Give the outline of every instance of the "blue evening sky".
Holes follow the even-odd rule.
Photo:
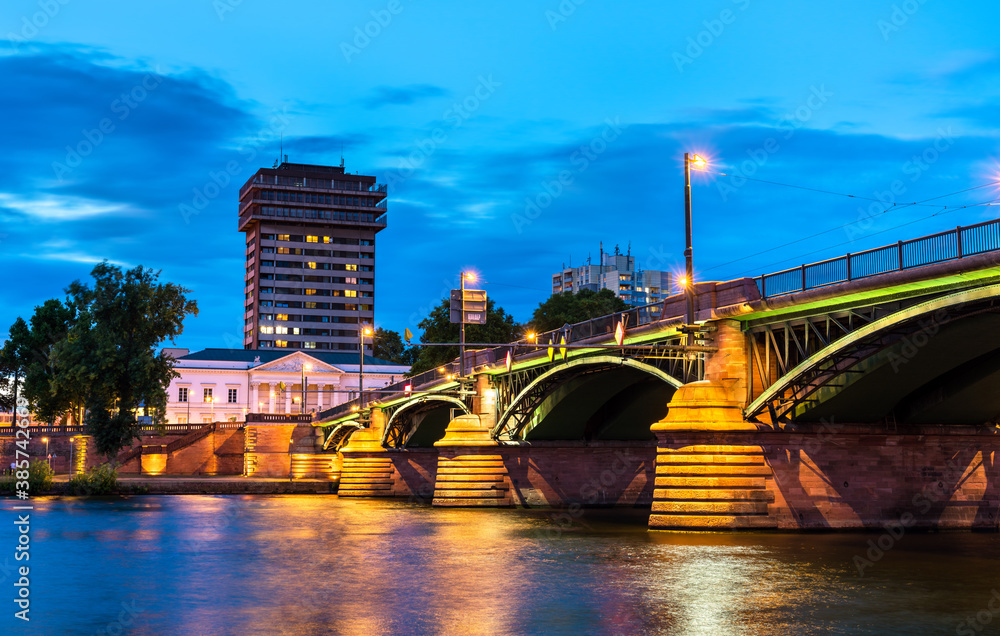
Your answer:
[[[0,157],[0,331],[89,272],[102,258],[129,267],[141,264],[190,289],[201,310],[176,344],[192,348],[241,346],[244,241],[237,230],[237,189],[256,169],[273,165],[282,135],[290,161],[338,164],[343,144],[347,168],[389,183],[389,225],[377,239],[376,321],[391,329],[413,328],[467,267],[480,271],[490,295],[522,322],[549,293],[551,273],[618,245],[650,270],[683,267],[683,152],[705,153],[718,173],[694,175],[695,267],[700,280],[750,276],[996,217],[998,206],[956,207],[995,201],[1000,189],[988,185],[919,206],[896,207],[996,182],[1000,169],[1000,4],[984,1],[882,0],[644,2],[591,0],[478,2],[410,0],[263,2],[256,0],[176,0],[169,2],[8,0],[0,17],[0,125],[3,129]],[[739,176],[852,195],[847,197],[743,179]]]

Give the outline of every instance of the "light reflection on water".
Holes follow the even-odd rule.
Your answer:
[[[991,590],[1000,587],[994,568],[1000,557],[999,535],[963,534],[907,535],[860,579],[852,558],[864,554],[872,534],[705,534],[648,532],[642,511],[593,511],[572,527],[560,529],[547,511],[431,509],[402,503],[317,496],[248,497],[176,496],[102,500],[36,500],[32,521],[32,623],[32,634],[411,634],[631,633],[706,634],[955,633],[960,621],[987,607]],[[2,622],[18,628],[8,610]],[[134,619],[121,604],[138,609]]]

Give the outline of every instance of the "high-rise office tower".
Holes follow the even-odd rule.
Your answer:
[[[275,348],[358,351],[360,326],[374,322],[375,237],[386,225],[386,186],[376,184],[376,177],[345,173],[342,163],[340,167],[289,163],[285,161],[276,167],[261,169],[241,187],[239,195],[239,229],[246,237],[244,349]],[[372,343],[366,338],[365,349],[370,353]]]

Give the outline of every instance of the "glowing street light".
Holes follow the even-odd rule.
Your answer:
[[[42,440],[45,444],[46,450],[46,458],[47,464],[51,465],[50,464],[49,445],[49,441],[48,437],[43,437]]]

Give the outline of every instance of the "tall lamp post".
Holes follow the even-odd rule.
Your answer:
[[[474,282],[476,278],[475,274],[471,272],[462,272],[460,276],[461,281],[460,285],[461,291],[461,309],[460,332],[460,365],[459,376],[464,379],[466,375],[465,352],[465,321],[466,317],[465,312],[465,285],[466,281]]]
[[[76,436],[70,438],[71,443],[70,448],[69,475],[70,480],[72,478],[73,466],[73,453],[75,444]]]
[[[686,320],[687,325],[694,325],[694,290],[693,267],[692,222],[691,181],[690,173],[692,164],[699,169],[704,167],[706,163],[705,159],[696,154],[684,153],[684,165],[685,187],[684,193],[685,203],[685,235],[686,245],[684,253],[685,257],[685,278],[684,282],[687,303]],[[694,342],[694,333],[688,332],[687,341],[688,346],[692,346]]]
[[[305,413],[307,394],[307,382],[308,378],[305,373],[312,370],[312,365],[307,363],[301,366],[301,380],[300,387],[301,389],[300,414]]]
[[[52,465],[50,464],[49,445],[49,441],[48,437],[43,437],[42,441],[45,443],[46,451],[46,456],[47,464]]]
[[[364,345],[366,336],[370,336],[374,333],[370,327],[363,327],[359,333],[360,339],[359,372],[359,399],[360,409],[364,409],[365,405],[364,394]]]

